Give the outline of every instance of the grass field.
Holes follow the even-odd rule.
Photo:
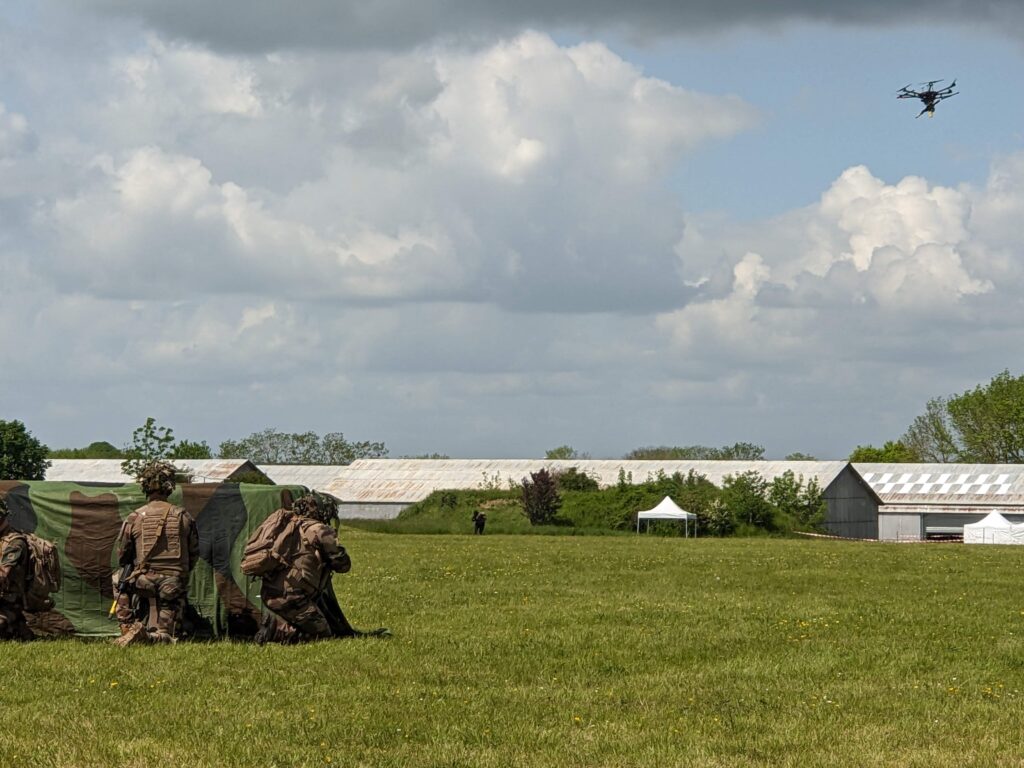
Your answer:
[[[262,647],[225,643],[119,649],[101,642],[59,641],[4,646],[0,756],[3,765],[70,766],[809,766],[992,766],[1021,764],[1019,737],[1024,689],[1024,597],[1021,593],[1022,553],[1015,548],[876,544],[770,539],[692,540],[652,537],[425,536],[384,534],[342,529],[355,569],[334,583],[356,626],[389,625],[395,636],[388,640],[334,641],[299,647]]]

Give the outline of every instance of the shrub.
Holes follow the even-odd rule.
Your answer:
[[[523,510],[532,525],[545,525],[554,523],[562,504],[562,500],[559,494],[555,477],[544,468],[536,472],[530,473],[530,477],[523,480],[521,486]]]
[[[584,491],[597,491],[599,487],[598,481],[593,477],[575,467],[571,467],[559,473],[556,477],[559,488],[563,490]]]

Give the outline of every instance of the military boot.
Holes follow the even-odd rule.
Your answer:
[[[131,625],[121,627],[121,636],[112,642],[119,647],[126,647],[134,644],[147,643],[149,638],[145,628],[139,621]]]

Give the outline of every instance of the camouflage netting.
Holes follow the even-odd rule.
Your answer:
[[[38,633],[90,636],[118,635],[118,623],[107,616],[114,596],[111,575],[116,567],[116,540],[124,517],[147,502],[138,484],[77,483],[37,481],[0,481],[0,497],[7,499],[11,524],[15,529],[36,534],[57,544],[63,571],[63,588],[53,596],[57,606],[48,614],[31,617],[30,623]],[[259,581],[244,577],[238,568],[246,539],[271,512],[308,493],[302,486],[274,486],[225,483],[182,485],[169,497],[171,502],[184,506],[197,522],[201,557],[190,578],[189,601],[199,614],[205,635],[252,635],[260,621]]]

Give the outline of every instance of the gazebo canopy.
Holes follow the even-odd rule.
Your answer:
[[[638,520],[643,519],[665,519],[688,520],[696,520],[698,515],[686,511],[680,508],[670,497],[666,496],[655,508],[649,510],[641,511],[637,513]]]
[[[694,531],[696,534],[696,525],[697,515],[683,510],[667,495],[657,506],[649,510],[645,510],[637,512],[637,534],[640,530],[641,520],[679,520],[684,521],[686,535],[689,536],[689,521],[695,521]]]

